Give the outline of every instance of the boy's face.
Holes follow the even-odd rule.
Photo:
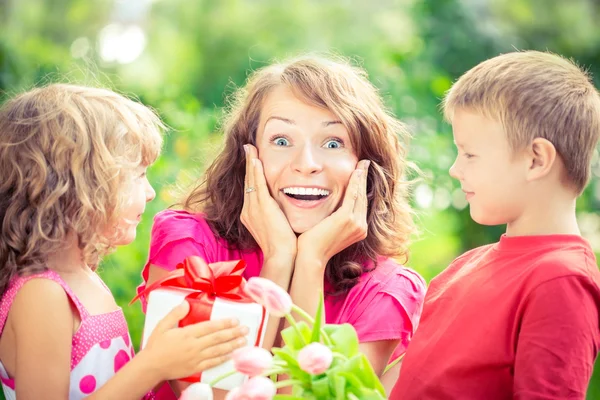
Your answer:
[[[501,124],[495,121],[466,109],[456,109],[452,122],[454,141],[458,150],[458,155],[450,170],[450,175],[460,181],[461,187],[470,206],[470,214],[474,221],[483,225],[497,225],[515,222],[520,216],[524,209],[527,196],[526,187],[526,174],[528,167],[524,153],[512,151]]]

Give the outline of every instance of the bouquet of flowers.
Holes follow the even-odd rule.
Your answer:
[[[251,377],[243,385],[230,391],[227,396],[227,400],[313,399],[354,399],[376,400],[385,399],[384,388],[364,354],[360,353],[357,334],[351,324],[331,325],[322,323],[323,301],[322,297],[314,319],[294,304],[286,291],[269,280],[257,277],[249,279],[244,290],[258,303],[265,307],[268,313],[273,316],[286,318],[290,326],[280,333],[285,345],[281,348],[273,348],[272,353],[260,347],[245,347],[233,352],[234,371],[218,378],[209,384],[194,384],[185,391],[181,398],[185,400],[205,400],[212,399],[212,391],[210,387],[231,374],[240,372]],[[278,388],[291,387],[292,394],[276,394]],[[292,311],[302,317],[303,321],[296,321],[292,315]]]

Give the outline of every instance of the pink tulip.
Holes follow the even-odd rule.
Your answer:
[[[326,346],[317,342],[309,344],[300,350],[297,357],[298,362],[301,369],[311,374],[316,375],[323,373],[328,369],[332,362],[333,358],[332,351]]]
[[[232,357],[235,369],[241,373],[253,377],[262,374],[271,367],[273,358],[270,352],[264,348],[256,347],[242,347],[233,352]]]
[[[277,391],[274,384],[272,380],[268,378],[260,376],[249,379],[244,385],[241,386],[240,390],[237,395],[236,399],[243,400],[271,400],[275,395]]]
[[[246,293],[256,302],[262,305],[270,315],[277,317],[282,317],[290,313],[293,305],[290,295],[282,288],[273,282],[267,279],[258,277],[251,277],[245,286]]]
[[[212,388],[208,384],[202,383],[194,383],[186,388],[182,393],[179,400],[213,400],[213,395]]]

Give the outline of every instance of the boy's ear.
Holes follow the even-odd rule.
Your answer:
[[[528,149],[528,158],[529,162],[528,175],[528,181],[536,180],[544,177],[549,174],[555,162],[557,154],[555,146],[551,142],[546,139],[537,137],[532,141]]]

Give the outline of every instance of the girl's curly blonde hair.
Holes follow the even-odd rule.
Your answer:
[[[88,266],[96,268],[101,257],[111,250],[111,238],[107,238],[105,233],[117,225],[120,212],[128,201],[126,183],[135,167],[151,164],[160,153],[164,126],[154,112],[142,105],[109,90],[64,84],[54,84],[22,93],[0,107],[0,295],[5,291],[11,279],[16,276],[45,270],[48,257],[60,251],[66,244],[68,235],[75,235]]]
[[[364,270],[365,261],[370,260],[376,265],[377,257],[382,256],[407,259],[409,240],[415,229],[412,210],[407,199],[409,184],[405,177],[408,167],[406,158],[409,133],[405,126],[386,109],[375,87],[369,82],[365,71],[340,58],[336,59],[316,56],[304,56],[287,62],[274,64],[254,72],[245,86],[236,92],[224,120],[225,145],[223,150],[208,169],[204,179],[183,202],[184,209],[194,212],[203,212],[214,233],[225,240],[233,247],[241,249],[257,249],[257,243],[239,219],[244,201],[245,155],[242,145],[249,143],[254,145],[262,106],[273,89],[280,86],[287,87],[306,102],[329,110],[339,118],[350,133],[352,144],[358,158],[372,160],[368,175],[368,237],[334,256],[327,265],[325,276],[337,294],[346,292],[357,283]]]

